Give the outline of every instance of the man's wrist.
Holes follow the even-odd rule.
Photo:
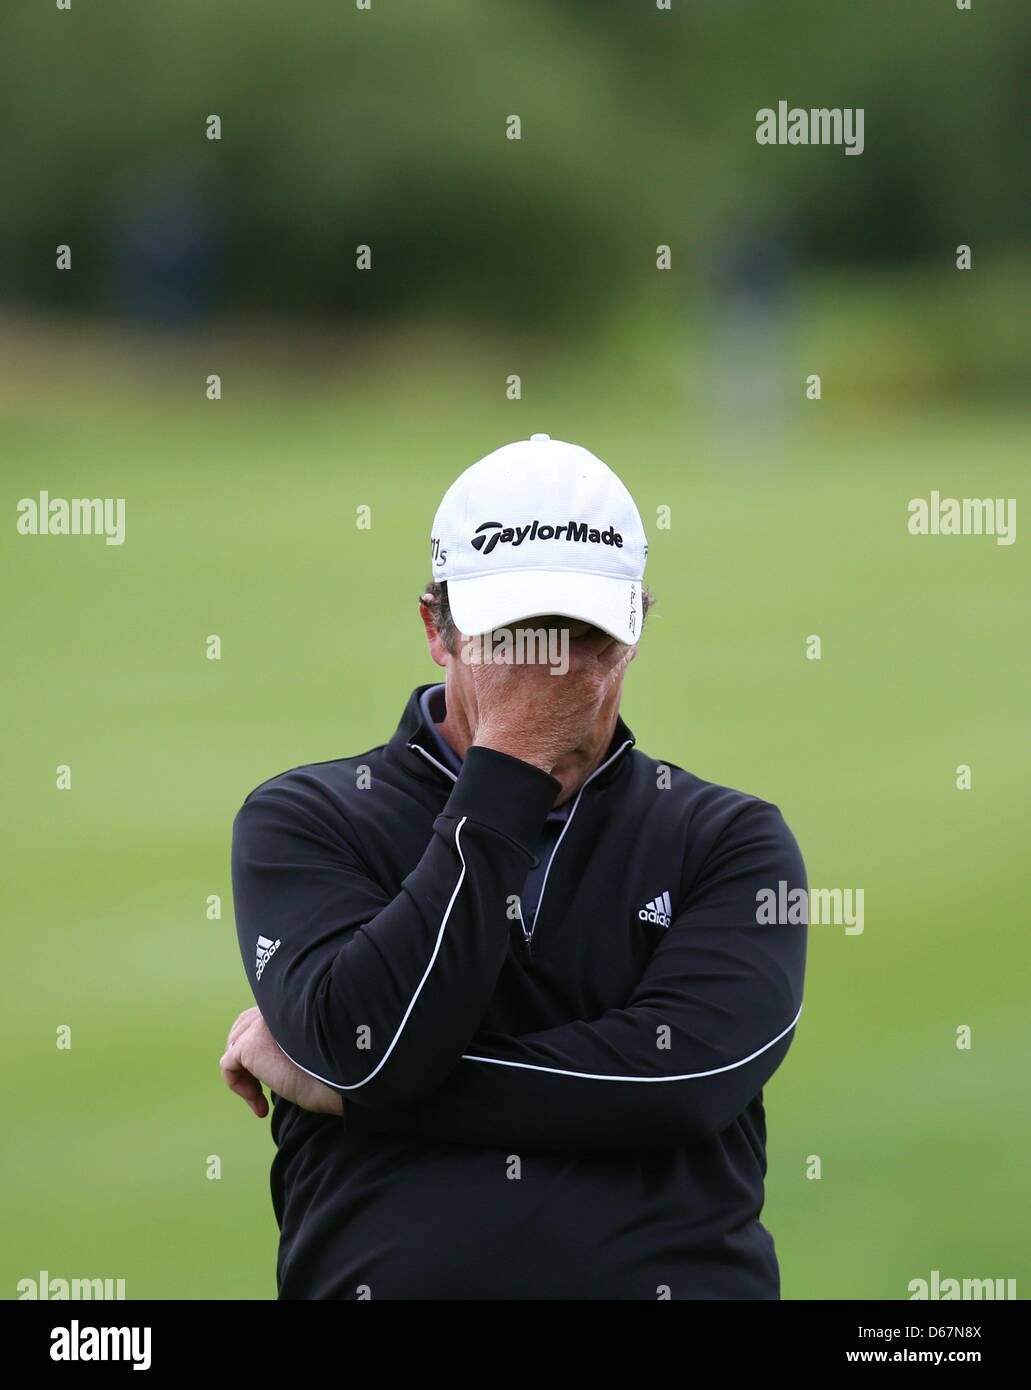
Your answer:
[[[471,746],[489,749],[519,760],[537,768],[545,773],[550,774],[558,759],[534,750],[528,750],[523,746],[517,746],[515,742],[504,738],[487,734],[476,738]]]
[[[455,819],[465,816],[514,840],[531,860],[547,815],[561,789],[561,783],[548,772],[516,754],[510,754],[495,746],[471,745],[467,751],[460,774],[442,814]]]

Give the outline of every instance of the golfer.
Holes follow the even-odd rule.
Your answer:
[[[762,1089],[786,1054],[802,1007],[806,927],[757,923],[757,894],[807,888],[801,854],[777,807],[645,755],[619,713],[623,681],[646,619],[645,534],[634,500],[616,475],[584,448],[539,436],[500,448],[466,470],[445,494],[432,528],[432,581],[419,603],[431,654],[445,681],[414,690],[389,741],[365,754],[300,767],[270,779],[248,796],[233,826],[233,880],[239,943],[256,1004],[235,1022],[221,1064],[226,1083],[264,1116],[263,1083],[274,1094],[272,1196],[280,1231],[278,1287],[281,1299],[777,1299],[780,1290],[774,1241],[761,1223],[766,1165]]]

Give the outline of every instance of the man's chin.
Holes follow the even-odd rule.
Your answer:
[[[590,763],[588,757],[575,755],[561,760],[552,770],[552,776],[561,782],[561,790],[556,798],[554,806],[560,806],[576,795],[586,779]]]

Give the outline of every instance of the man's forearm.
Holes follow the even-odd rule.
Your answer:
[[[521,1037],[481,1035],[475,1039],[458,1067],[433,1094],[373,1115],[344,1116],[356,1133],[408,1133],[432,1140],[559,1152],[608,1152],[677,1145],[709,1139],[732,1123],[768,1080],[788,1050],[802,1005],[806,932],[804,926],[759,926],[755,920],[755,891],[770,881],[805,887],[805,870],[796,844],[776,808],[757,802],[735,828],[737,843],[722,848],[719,875],[674,919],[626,1007],[610,1011],[596,1021],[579,1021]]]
[[[242,954],[253,961],[254,941],[274,943],[253,986],[256,1002],[284,1053],[311,1076],[369,1106],[401,1103],[433,1090],[452,1070],[486,1014],[509,944],[507,902],[521,889],[532,860],[532,847],[558,787],[554,779],[527,765],[483,748],[471,752],[423,857],[390,902],[357,860],[348,861],[299,792],[298,805],[262,795],[244,805],[234,829],[234,894]]]

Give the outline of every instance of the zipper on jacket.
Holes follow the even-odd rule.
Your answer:
[[[408,743],[406,746],[411,750],[416,752],[441,772],[445,774],[453,783],[457,781],[457,776],[449,769],[441,763],[420,746],[414,743]]]
[[[533,935],[536,930],[540,920],[548,879],[553,862],[567,831],[573,820],[584,792],[591,782],[618,758],[629,747],[633,744],[634,739],[628,739],[603,763],[585,780],[578,793],[566,822],[553,849],[546,868],[532,926],[527,934],[524,924],[524,934],[528,952],[531,948]]]
[[[528,958],[532,958],[532,928],[528,930],[523,917],[521,898],[517,898],[517,902],[519,913],[519,921],[522,932],[524,944]]]
[[[569,815],[553,849],[546,868],[532,926],[528,930],[522,915],[521,899],[519,901],[519,919],[527,955],[532,958],[532,938],[539,922],[548,879],[553,862],[567,831],[573,820],[584,792],[591,782],[616,760],[635,741],[631,738],[627,740],[585,780],[577,795]],[[408,747],[422,756],[439,770],[445,773],[454,783],[458,777],[417,744],[409,742]]]

